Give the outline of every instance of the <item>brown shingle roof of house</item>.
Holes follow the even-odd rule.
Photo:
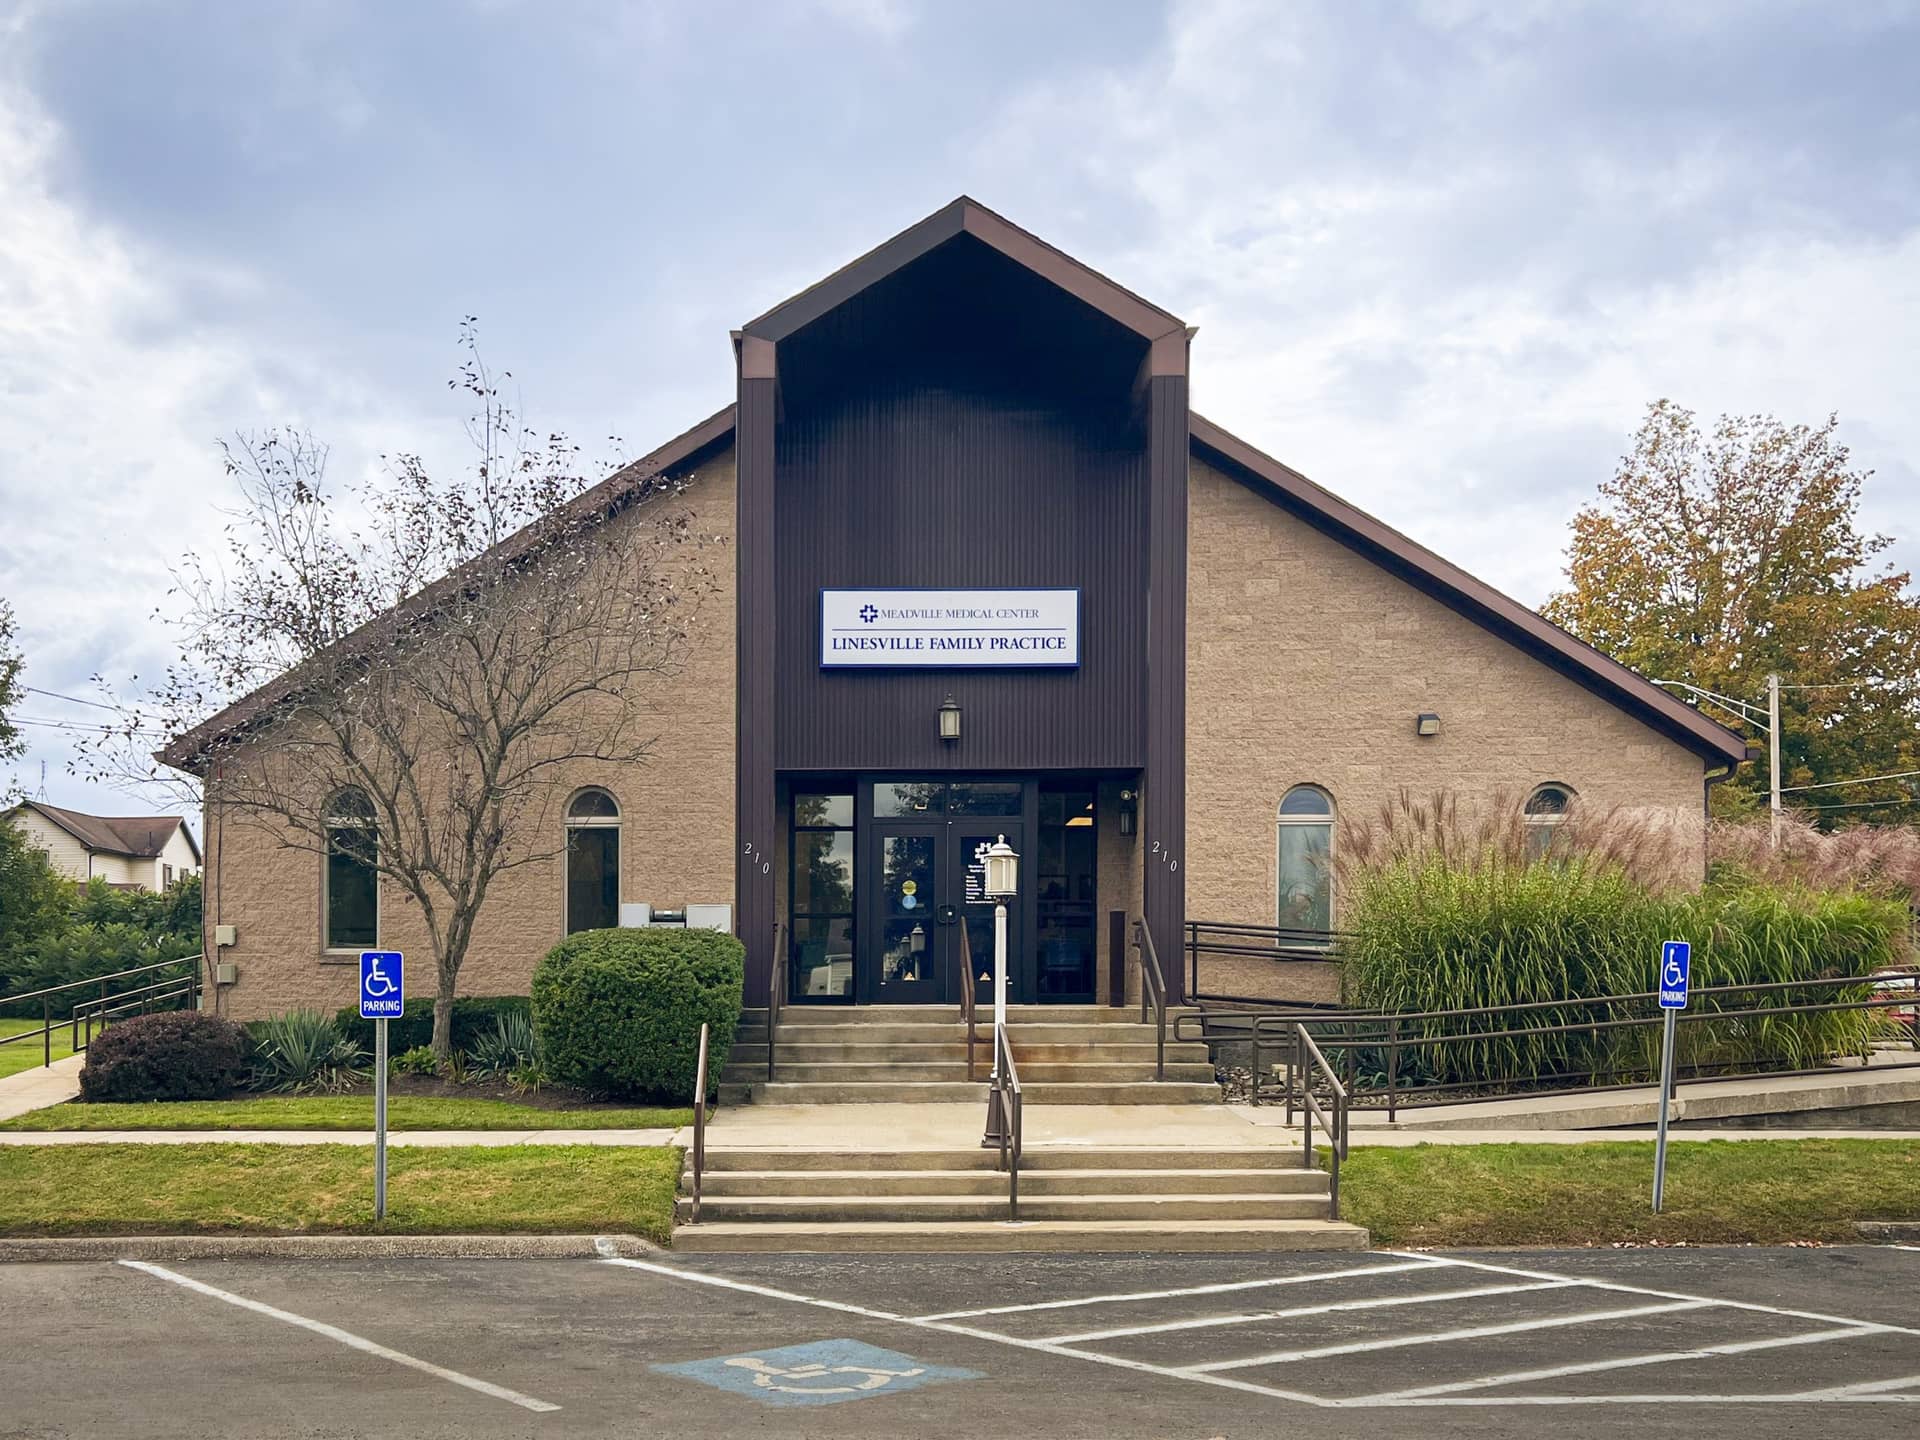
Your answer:
[[[121,855],[133,858],[156,858],[163,852],[175,831],[184,827],[183,817],[177,815],[122,817],[103,817],[90,815],[37,801],[27,801],[15,809],[32,809],[73,836],[93,852]],[[186,830],[187,837],[197,862],[201,852],[190,831]]]

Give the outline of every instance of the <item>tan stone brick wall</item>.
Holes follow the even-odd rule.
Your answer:
[[[638,765],[577,764],[557,777],[541,828],[555,832],[539,849],[560,844],[565,802],[582,785],[603,785],[621,805],[621,899],[666,908],[733,899],[734,757],[734,462],[729,448],[694,471],[685,499],[701,533],[726,537],[726,547],[706,557],[721,585],[702,601],[683,665],[675,676],[648,679],[647,711],[658,723],[642,733],[657,736],[650,759]],[[321,857],[245,817],[231,817],[224,829],[215,810],[206,821],[208,922],[236,925],[238,943],[218,958],[239,964],[239,980],[220,996],[225,1013],[244,1020],[303,1006],[333,1008],[353,1002],[357,986],[358,955],[329,955],[323,950]],[[467,994],[526,993],[534,962],[564,934],[564,858],[553,856],[501,874],[488,896],[461,974],[458,990]],[[385,884],[380,899],[380,944],[407,952],[410,995],[434,993],[431,954],[422,917],[406,898]]]
[[[1465,799],[1520,796],[1548,780],[1570,784],[1585,805],[1646,807],[1671,814],[1695,850],[1687,864],[1697,874],[1705,763],[1699,757],[1197,459],[1190,469],[1186,910],[1189,918],[1271,925],[1276,919],[1276,815],[1281,796],[1293,785],[1313,782],[1332,793],[1338,813],[1370,816],[1404,787],[1419,798],[1446,787]],[[1442,717],[1438,737],[1417,738],[1414,718],[1425,711]]]

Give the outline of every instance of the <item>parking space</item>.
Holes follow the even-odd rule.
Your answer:
[[[1037,1436],[1262,1436],[1309,1424],[1315,1436],[1535,1435],[1548,1409],[1556,1434],[1599,1435],[1630,1407],[1635,1430],[1708,1440],[1818,1428],[1823,1435],[1880,1434],[1909,1425],[1920,1394],[1920,1329],[1914,1300],[1920,1253],[1860,1247],[1842,1250],[1644,1251],[1539,1255],[1143,1256],[758,1256],[575,1260],[226,1261],[0,1266],[0,1309],[15,1325],[5,1357],[7,1436],[612,1435],[661,1428],[683,1436],[762,1434]]]

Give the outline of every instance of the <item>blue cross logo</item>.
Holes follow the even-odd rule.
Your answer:
[[[859,612],[860,618],[866,623],[872,624],[877,618],[878,612],[874,605],[866,603]]]

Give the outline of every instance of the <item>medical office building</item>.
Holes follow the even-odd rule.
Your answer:
[[[567,856],[503,877],[475,936],[462,987],[476,993],[524,992],[536,958],[568,931],[706,905],[747,944],[749,1004],[759,1004],[782,944],[792,1004],[952,1003],[964,932],[982,950],[976,851],[1002,834],[1022,857],[1022,892],[1011,916],[1016,1000],[1105,1003],[1130,984],[1113,917],[1143,917],[1178,989],[1187,919],[1326,930],[1339,916],[1325,861],[1340,815],[1370,815],[1400,792],[1526,797],[1544,818],[1568,803],[1645,808],[1696,825],[1708,783],[1744,757],[1741,739],[1190,408],[1190,327],[970,200],[960,199],[736,332],[736,402],[603,484],[607,499],[660,472],[680,476],[703,528],[730,537],[726,595],[706,610],[679,674],[652,682],[661,743],[648,765],[566,776]],[[217,814],[208,823],[209,924],[235,927],[224,1004],[239,1017],[348,1000],[360,947],[419,945],[409,909],[345,867],[248,833],[222,837]],[[231,717],[217,717],[167,753],[189,769]]]

